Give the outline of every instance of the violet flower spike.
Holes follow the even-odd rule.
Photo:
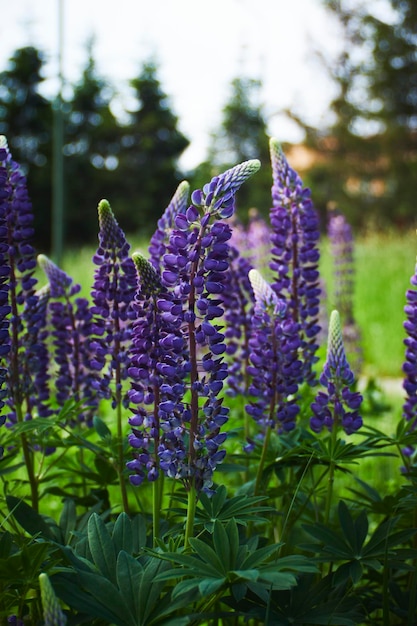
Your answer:
[[[9,285],[11,270],[8,257],[8,251],[7,204],[8,192],[6,187],[7,179],[7,172],[5,166],[2,165],[7,156],[6,150],[0,145],[0,412],[5,404],[4,400],[7,395],[7,390],[5,387],[7,375],[6,362],[5,360],[10,351],[9,316],[11,311],[11,307],[8,300]],[[4,424],[5,416],[0,417],[0,424]]]
[[[36,310],[38,305],[38,299],[35,293],[36,278],[33,276],[36,265],[35,251],[32,244],[33,232],[33,215],[31,202],[27,191],[26,180],[17,163],[13,161],[5,137],[0,137],[0,171],[1,235],[0,250],[4,261],[0,286],[0,328],[2,340],[4,344],[4,356],[7,367],[0,369],[1,376],[6,378],[7,389],[8,421],[12,423],[26,419],[30,419],[37,408],[38,399],[34,383],[33,364],[38,363],[36,353],[39,347],[38,336],[35,330],[40,331]],[[1,390],[2,403],[6,398]],[[11,336],[9,340],[6,336],[6,332]]]
[[[268,434],[270,430],[275,429],[279,432],[287,432],[295,428],[295,420],[299,410],[297,403],[298,384],[302,364],[298,357],[300,347],[299,326],[288,314],[286,301],[278,296],[272,288],[262,277],[257,270],[251,269],[249,275],[255,297],[255,306],[251,338],[249,344],[251,366],[247,369],[253,378],[248,391],[257,399],[246,406],[247,413],[252,416],[261,428],[261,435]]]
[[[91,354],[91,367],[98,372],[103,371],[99,392],[104,396],[112,396],[113,408],[119,405],[128,403],[127,396],[123,390],[123,383],[127,376],[127,370],[129,365],[128,354],[132,333],[132,325],[135,315],[132,306],[137,288],[137,275],[134,263],[129,255],[130,247],[122,230],[119,225],[107,200],[101,200],[98,205],[99,231],[99,245],[92,259],[96,267],[92,292],[93,306],[91,310],[94,316],[90,346]],[[109,388],[114,381],[114,389]]]
[[[138,253],[133,253],[132,258],[138,274],[139,286],[133,306],[136,314],[136,320],[133,326],[132,345],[130,353],[130,366],[128,372],[131,379],[131,387],[129,391],[130,405],[133,415],[129,420],[132,431],[128,438],[130,445],[133,449],[133,459],[126,464],[131,473],[129,482],[138,487],[146,478],[153,483],[160,475],[160,453],[166,449],[160,440],[166,436],[171,440],[168,431],[173,430],[173,437],[179,440],[183,432],[181,417],[184,411],[183,397],[185,393],[184,379],[187,374],[184,364],[183,352],[185,343],[179,324],[172,324],[171,310],[176,306],[167,290],[163,288],[160,277],[151,263]],[[176,449],[176,458],[183,459],[186,455],[184,447],[178,445]],[[168,420],[171,427],[161,430],[161,420]],[[167,474],[171,468],[164,466]],[[175,464],[171,457],[171,465]]]
[[[80,285],[74,284],[71,278],[45,255],[39,255],[38,260],[49,281],[50,299],[48,309],[53,349],[53,359],[57,367],[57,375],[55,380],[56,396],[57,401],[60,407],[69,399],[73,399],[83,404],[84,410],[79,416],[80,421],[90,423],[97,408],[99,399],[97,377],[97,373],[91,366],[92,355],[90,348],[91,338],[94,326],[92,313],[87,298],[73,298],[81,289]]]
[[[175,226],[175,217],[180,213],[185,213],[188,200],[190,187],[188,181],[182,181],[179,185],[174,195],[157,224],[157,228],[151,238],[149,247],[150,263],[157,269],[161,269],[162,258],[165,253],[171,231]]]
[[[314,414],[310,421],[310,425],[313,431],[319,433],[324,428],[331,430],[341,428],[349,435],[359,430],[362,425],[362,419],[359,413],[359,409],[363,398],[359,392],[355,392],[350,389],[354,382],[354,376],[347,361],[344,348],[340,318],[338,311],[333,310],[330,317],[327,356],[323,371],[320,377],[320,383],[327,391],[319,391],[311,407]]]
[[[247,370],[249,363],[249,340],[252,323],[254,303],[254,294],[249,278],[249,272],[252,267],[248,259],[242,256],[237,248],[230,245],[230,266],[226,276],[224,292],[221,296],[225,319],[225,329],[226,351],[228,359],[228,377],[227,394],[233,396],[240,394],[247,395],[249,382],[249,376]]]
[[[303,365],[302,375],[300,381],[304,380],[311,385],[315,384],[316,378],[313,367],[317,361],[316,352],[318,348],[317,337],[320,329],[318,324],[320,288],[318,267],[319,255],[318,243],[319,237],[319,223],[317,214],[312,204],[310,190],[304,187],[299,176],[289,165],[276,139],[270,139],[270,150],[273,176],[272,197],[272,206],[270,213],[272,231],[271,238],[272,247],[271,251],[273,258],[269,267],[277,275],[273,287],[279,296],[288,300],[288,309],[294,321],[300,324],[301,350]]]
[[[404,323],[404,328],[406,332],[407,336],[404,340],[404,344],[406,348],[405,355],[405,361],[402,368],[405,376],[403,383],[403,387],[406,393],[406,398],[403,407],[403,416],[410,424],[410,430],[414,430],[417,426],[417,264],[414,273],[410,280],[412,288],[407,290],[406,295],[406,303],[404,310],[407,319]]]

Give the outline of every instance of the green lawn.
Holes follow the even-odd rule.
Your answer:
[[[397,378],[402,376],[401,369],[404,358],[404,347],[402,342],[405,336],[403,328],[405,295],[410,279],[414,272],[417,249],[417,237],[414,231],[399,235],[391,232],[384,234],[374,234],[358,237],[355,241],[355,269],[356,275],[354,305],[356,319],[361,329],[364,354],[364,374],[368,376]],[[322,269],[328,290],[331,295],[331,267],[327,242],[324,240],[322,247]]]
[[[402,376],[401,369],[404,358],[404,347],[402,342],[405,335],[403,330],[405,295],[411,277],[414,272],[417,249],[417,237],[413,230],[400,235],[391,231],[385,234],[372,234],[358,237],[355,241],[355,269],[356,273],[354,306],[356,318],[362,333],[364,356],[364,376],[369,377],[383,377],[398,378]],[[91,260],[94,253],[93,247],[66,251],[62,267],[83,287],[83,294],[88,295],[93,280],[94,268]],[[322,252],[321,268],[329,298],[329,310],[331,307],[332,279],[332,269],[327,240],[323,239],[321,246]],[[139,249],[146,254],[147,242],[138,239],[130,240],[133,251]],[[41,275],[40,280],[42,285],[45,281]]]

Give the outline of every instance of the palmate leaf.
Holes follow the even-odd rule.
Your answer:
[[[116,555],[115,548],[108,531],[102,519],[95,513],[90,518],[88,522],[88,541],[90,550],[94,563],[100,572],[109,580],[116,583]]]
[[[172,597],[178,597],[187,592],[198,592],[203,596],[213,594],[224,588],[229,589],[241,599],[252,585],[258,585],[266,594],[272,589],[288,589],[295,585],[299,571],[317,571],[316,565],[303,556],[271,560],[277,553],[282,544],[257,547],[257,538],[253,537],[248,542],[240,543],[236,521],[232,519],[225,526],[218,520],[213,521],[213,534],[205,540],[190,538],[190,544],[193,554],[163,552],[154,554],[179,566],[168,570],[157,576],[157,580],[165,581],[183,578],[175,587]]]
[[[195,525],[203,524],[207,531],[212,532],[215,520],[226,522],[233,519],[238,523],[244,525],[253,522],[265,522],[267,518],[263,514],[274,511],[274,508],[263,504],[268,498],[263,496],[250,496],[244,495],[227,498],[227,492],[225,487],[221,484],[217,489],[215,494],[210,498],[205,494],[201,493],[198,507],[196,512]]]

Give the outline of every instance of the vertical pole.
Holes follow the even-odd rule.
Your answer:
[[[52,184],[52,256],[55,263],[60,265],[62,260],[64,233],[64,174],[63,151],[64,135],[63,112],[63,44],[63,0],[58,0],[58,88],[57,95],[53,104],[53,161]]]

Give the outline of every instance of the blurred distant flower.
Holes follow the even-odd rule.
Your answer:
[[[278,295],[288,301],[288,312],[300,326],[301,340],[301,352],[303,360],[302,378],[311,384],[315,382],[313,366],[316,361],[317,337],[320,329],[317,322],[319,311],[319,298],[320,294],[318,265],[319,257],[318,241],[319,237],[319,226],[318,217],[312,203],[310,190],[304,187],[299,176],[289,165],[276,139],[271,139],[270,148],[273,177],[272,198],[272,207],[270,213],[271,224],[272,260],[269,266],[275,274],[275,281],[273,287]]]
[[[310,421],[311,428],[315,432],[320,432],[324,427],[330,430],[341,427],[348,435],[356,432],[362,425],[362,419],[358,411],[362,402],[362,397],[360,393],[351,391],[350,387],[354,384],[354,376],[347,361],[344,348],[339,312],[334,309],[330,318],[327,354],[327,358],[320,379],[321,385],[326,388],[325,392],[319,391],[311,407],[314,414]]]
[[[340,314],[344,321],[343,328],[343,334],[346,351],[355,372],[360,371],[363,358],[361,346],[361,334],[354,317],[353,305],[354,287],[354,260],[353,256],[354,244],[352,230],[345,217],[334,210],[329,212],[328,233],[333,261],[333,281],[334,285],[333,306]]]

